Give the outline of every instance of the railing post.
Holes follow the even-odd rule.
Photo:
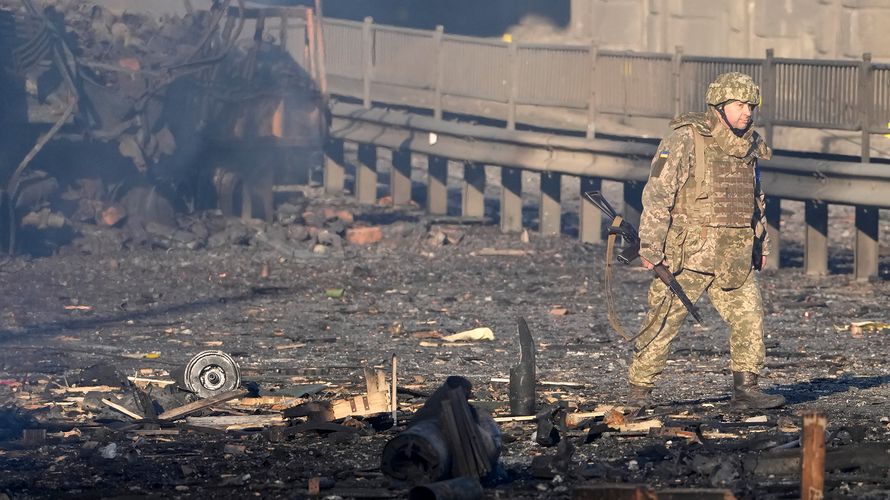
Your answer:
[[[444,58],[443,41],[444,27],[441,25],[437,25],[433,36],[434,44],[436,52],[435,57],[436,64],[434,89],[435,93],[434,104],[434,118],[442,120],[443,114],[442,91],[444,75]]]
[[[596,136],[597,98],[597,71],[598,49],[596,42],[593,42],[589,49],[589,58],[591,67],[589,75],[589,91],[587,107],[587,122],[586,137],[591,140]]]
[[[674,116],[678,116],[682,111],[682,93],[683,89],[682,82],[682,70],[683,47],[678,44],[672,57],[672,71],[673,93],[673,112]]]
[[[326,141],[324,163],[324,180],[325,192],[329,194],[339,194],[343,192],[345,181],[345,170],[344,143],[342,140],[333,138]]]
[[[464,163],[464,177],[462,189],[462,215],[465,217],[484,217],[484,195],[486,180],[485,168],[483,164],[471,162]]]
[[[875,207],[861,206],[855,206],[855,215],[856,237],[854,252],[854,276],[857,281],[866,281],[878,275],[879,247],[879,209]]]
[[[288,27],[289,19],[288,12],[285,10],[280,13],[280,20],[279,41],[280,45],[285,52],[288,52]]]
[[[539,231],[545,235],[558,235],[561,231],[561,174],[553,172],[542,172],[540,175],[540,191],[539,216]]]
[[[640,219],[642,211],[642,193],[645,182],[628,181],[623,184],[624,206],[623,217],[635,227],[639,227]]]
[[[770,243],[769,248],[770,254],[767,256],[766,269],[780,269],[781,235],[780,229],[781,209],[781,199],[776,197],[766,196],[766,209],[767,231]]]
[[[828,215],[827,204],[820,201],[807,201],[805,209],[805,220],[806,224],[805,235],[805,246],[804,265],[805,273],[809,275],[826,275],[828,271]]]
[[[774,58],[774,50],[770,48],[766,50],[766,54],[762,71],[762,102],[761,111],[765,134],[765,139],[768,145],[773,146],[774,128],[777,101],[776,96],[776,68]]]
[[[437,155],[429,155],[428,160],[427,208],[428,213],[433,214],[447,214],[447,175],[448,159]]]
[[[410,150],[404,149],[399,149],[392,152],[392,169],[390,181],[391,194],[394,206],[405,205],[411,201],[411,164],[412,154]]]
[[[862,163],[870,163],[870,134],[872,126],[871,113],[874,106],[873,69],[871,53],[864,53],[860,64],[859,79],[859,112],[861,135],[861,153]]]
[[[582,177],[580,181],[581,201],[580,206],[579,237],[582,243],[587,243],[598,244],[602,243],[601,224],[602,226],[602,215],[599,209],[582,194],[589,191],[601,191],[602,187],[602,180],[598,178]]]
[[[500,227],[502,232],[518,232],[522,230],[522,201],[521,197],[522,189],[522,184],[521,169],[506,167],[501,167],[501,182]]]
[[[879,245],[879,212],[876,207],[856,206],[855,215],[856,237],[854,251],[854,278],[858,281],[865,281],[878,275]],[[859,95],[861,139],[861,163],[870,163],[870,139],[872,124],[872,111],[874,103],[874,92],[873,69],[870,53],[865,53],[860,67],[859,78]]]
[[[507,129],[511,130],[515,130],[516,126],[516,100],[518,92],[519,66],[518,55],[518,51],[516,43],[510,41],[508,50],[509,54],[509,69],[510,73],[508,85],[509,89],[507,123]]]
[[[377,147],[373,144],[359,144],[358,149],[358,164],[356,168],[355,191],[356,197],[358,202],[364,204],[372,204],[376,203],[377,197],[377,183],[378,179],[377,166]]]
[[[373,17],[365,17],[362,28],[363,54],[363,106],[368,110],[371,106],[371,92],[373,73],[373,57],[374,51],[373,28]]]
[[[328,91],[326,63],[326,56],[324,36],[324,27],[323,4],[322,0],[315,0],[315,17],[317,25],[316,34],[317,38],[316,49],[317,57],[318,77],[319,87],[323,95],[327,95]],[[282,41],[282,46],[286,48],[286,44]],[[285,18],[282,17],[283,24]]]

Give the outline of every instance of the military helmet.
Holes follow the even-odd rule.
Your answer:
[[[751,76],[738,72],[732,72],[719,75],[708,87],[706,94],[706,101],[708,105],[716,106],[732,100],[745,102],[757,107],[761,101],[761,94],[759,86],[755,83]]]

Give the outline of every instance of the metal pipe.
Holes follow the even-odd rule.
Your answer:
[[[382,472],[389,477],[399,480],[413,483],[434,482],[447,477],[451,470],[451,455],[437,419],[428,419],[416,423],[389,441],[385,446],[382,454],[381,467]]]
[[[483,489],[478,479],[466,477],[461,477],[453,479],[417,486],[411,489],[408,496],[408,500],[475,500],[483,498]]]

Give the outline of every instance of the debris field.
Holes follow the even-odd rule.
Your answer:
[[[412,485],[383,474],[384,445],[400,433],[450,375],[466,378],[471,407],[498,420],[501,453],[483,482],[485,498],[602,498],[604,488],[643,489],[651,494],[734,495],[739,498],[799,498],[803,417],[810,411],[826,416],[825,493],[830,498],[885,498],[890,492],[890,407],[886,406],[890,377],[885,353],[887,282],[857,283],[840,274],[812,278],[793,266],[759,276],[766,306],[767,366],[761,383],[788,398],[789,406],[769,412],[733,412],[729,407],[728,331],[704,298],[700,301],[707,328],[688,323],[675,343],[649,412],[625,412],[621,405],[630,346],[609,329],[602,287],[603,246],[582,244],[570,237],[504,234],[490,221],[428,215],[417,209],[354,205],[349,199],[325,196],[319,188],[307,188],[305,195],[279,206],[274,223],[224,218],[213,212],[179,218],[178,229],[138,241],[121,237],[123,229],[85,224],[76,239],[47,258],[5,257],[0,264],[0,290],[4,305],[0,322],[0,396],[4,408],[0,426],[0,490],[10,498],[162,496],[384,498],[404,498]],[[177,387],[174,374],[198,352],[224,352],[240,369],[239,387],[204,400]],[[509,376],[520,357],[519,320],[523,318],[534,341],[537,416],[510,419]],[[623,321],[635,326],[643,317],[643,298],[651,275],[637,268],[622,268],[616,289]],[[799,252],[799,243],[792,237],[782,243],[787,256]],[[397,385],[395,427],[389,390]]]

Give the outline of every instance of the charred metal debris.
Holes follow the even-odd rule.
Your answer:
[[[273,185],[291,185],[305,178],[319,160],[327,126],[324,97],[300,65],[282,44],[289,22],[299,22],[307,8],[276,9],[285,27],[279,31],[265,29],[266,10],[246,7],[244,0],[223,0],[208,11],[192,11],[183,17],[166,16],[159,19],[131,13],[116,14],[102,6],[66,0],[45,5],[29,0],[0,2],[0,63],[5,71],[0,83],[3,94],[3,120],[8,131],[1,144],[7,152],[0,163],[1,243],[11,253],[18,249],[37,254],[45,253],[83,233],[83,224],[123,228],[138,240],[150,224],[166,226],[169,232],[190,231],[175,217],[208,208],[221,210],[224,214],[272,220]],[[248,20],[255,26],[251,34],[244,31]]]

